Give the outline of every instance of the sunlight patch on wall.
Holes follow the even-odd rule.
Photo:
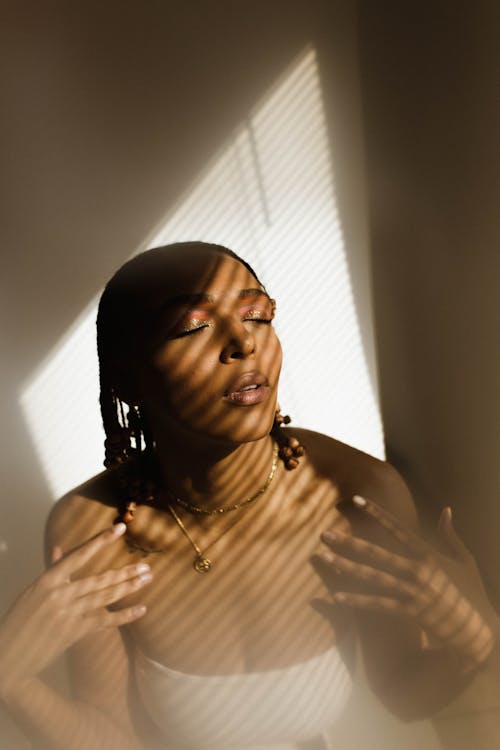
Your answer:
[[[309,48],[290,68],[262,102],[258,104],[198,180],[137,251],[171,242],[196,239],[226,244],[251,263],[278,303],[276,327],[285,351],[279,399],[285,413],[291,413],[294,424],[326,433],[379,457],[384,457],[383,434],[377,398],[373,390],[363,349],[351,288],[340,221],[337,211],[328,142],[315,50]],[[43,466],[55,497],[99,471],[102,467],[104,434],[99,419],[97,358],[95,351],[95,326],[96,304],[95,299],[22,392],[21,402]]]

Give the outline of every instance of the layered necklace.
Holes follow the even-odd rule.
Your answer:
[[[173,502],[192,514],[211,516],[217,516],[240,509],[254,502],[265,494],[274,478],[278,463],[278,444],[274,441],[272,463],[270,471],[264,485],[249,497],[242,501],[231,505],[208,510],[190,503],[170,493]],[[196,554],[193,563],[194,570],[199,573],[206,573],[211,570],[213,562],[205,556],[206,550],[216,542],[240,520],[238,519],[232,524],[216,539],[210,542],[203,551],[192,537],[171,503],[167,503],[167,508],[175,521],[192,546]],[[133,542],[127,534],[126,541],[131,552],[138,550],[145,555],[152,553],[166,551],[166,549],[147,549]]]

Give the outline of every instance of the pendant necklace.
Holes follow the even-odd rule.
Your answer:
[[[275,441],[273,448],[273,459],[270,472],[263,486],[255,493],[250,497],[240,503],[225,507],[211,510],[203,509],[174,497],[175,502],[193,513],[209,515],[217,515],[244,507],[262,496],[268,489],[275,475],[278,462],[278,445]],[[190,542],[196,553],[193,563],[194,570],[199,573],[206,573],[210,571],[212,567],[212,561],[206,557],[204,553],[189,533],[184,524],[170,503],[167,506],[171,514],[181,530]],[[216,538],[205,549],[218,541],[221,537]],[[225,533],[236,524],[236,520],[224,533]]]
[[[209,510],[191,504],[172,495],[173,501],[193,514],[213,515],[219,515],[242,508],[262,497],[269,487],[275,475],[278,463],[278,444],[274,441],[272,466],[264,485],[251,496],[237,504]],[[167,508],[175,521],[192,546],[196,554],[193,563],[194,570],[200,574],[209,572],[212,567],[212,561],[205,556],[204,552],[192,537],[170,502],[166,504]],[[144,556],[153,553],[166,552],[167,548],[154,549],[142,547],[125,535],[125,540],[131,553],[135,551],[141,551]],[[214,544],[237,523],[239,518],[216,539],[211,542],[205,547],[205,551]]]

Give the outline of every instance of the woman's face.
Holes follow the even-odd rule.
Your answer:
[[[160,276],[148,291],[147,310],[149,323],[144,343],[145,349],[139,380],[140,399],[154,432],[165,431],[171,436],[181,432],[224,442],[239,443],[255,440],[269,433],[273,423],[281,361],[281,347],[272,325],[275,304],[262,289],[253,275],[238,261],[220,252],[195,252],[188,251],[168,263],[165,273],[165,284]]]

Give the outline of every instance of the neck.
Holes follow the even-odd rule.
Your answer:
[[[166,503],[172,499],[172,495],[208,511],[242,502],[257,491],[267,481],[272,464],[273,442],[269,434],[258,440],[237,445],[223,444],[207,445],[205,440],[202,444],[191,436],[184,440],[176,435],[175,439],[156,439],[157,453],[164,484],[168,491]]]

